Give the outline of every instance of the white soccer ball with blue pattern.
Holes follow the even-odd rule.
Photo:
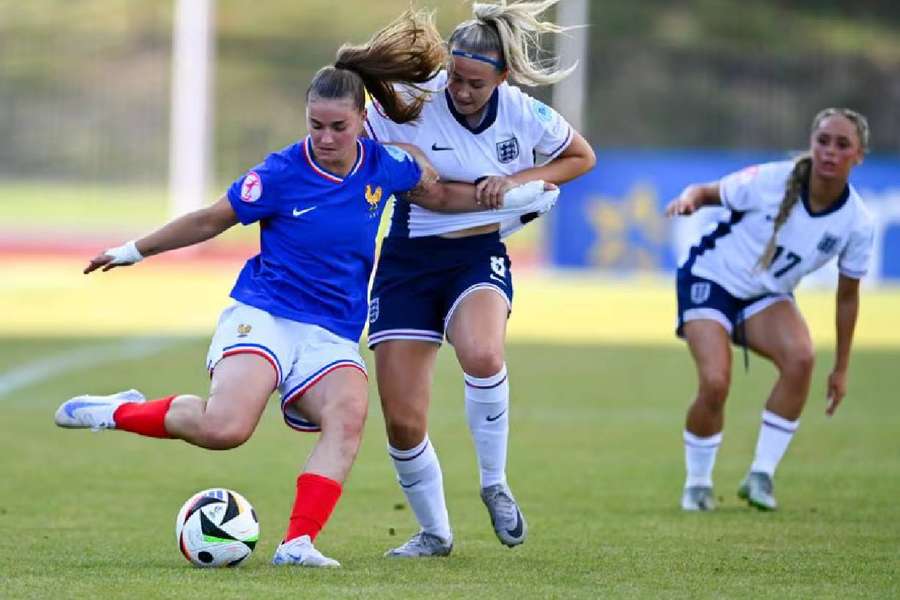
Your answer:
[[[196,567],[233,567],[239,565],[249,557],[258,541],[259,525],[255,511],[250,503],[238,493],[228,489],[216,488],[198,492],[185,502],[178,514],[176,522],[176,539],[182,554]]]

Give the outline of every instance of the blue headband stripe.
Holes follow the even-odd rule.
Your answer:
[[[505,61],[494,59],[490,57],[460,50],[453,50],[451,55],[459,56],[478,61],[484,62],[493,66],[497,69],[501,71],[505,69]]]

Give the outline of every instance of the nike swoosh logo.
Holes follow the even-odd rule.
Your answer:
[[[516,525],[513,529],[505,530],[509,535],[514,538],[518,538],[522,535],[523,531],[523,523],[521,513],[517,510],[517,521]]]
[[[416,480],[416,481],[408,485],[406,485],[401,482],[399,482],[402,488],[407,489],[412,487],[422,482],[420,481],[422,480]]]
[[[449,151],[454,149],[451,147],[446,147],[438,146],[437,143],[433,143],[431,147],[432,151]]]
[[[489,422],[493,422],[500,418],[506,413],[507,409],[504,409],[502,412],[493,417],[492,417],[488,415],[485,419]]]
[[[293,209],[293,215],[294,217],[298,217],[304,214],[316,209],[317,207],[318,206],[313,206],[311,207],[299,210],[296,208]]]
[[[78,401],[67,403],[65,409],[65,413],[71,418],[75,418],[74,412],[79,409],[87,407],[98,406],[105,406],[109,403],[100,402]]]

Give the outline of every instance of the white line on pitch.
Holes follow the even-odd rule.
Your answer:
[[[142,338],[121,342],[79,347],[45,358],[27,363],[0,374],[0,398],[42,380],[58,377],[65,373],[102,364],[106,362],[139,359],[158,353],[165,348],[175,344],[174,340],[154,338]]]

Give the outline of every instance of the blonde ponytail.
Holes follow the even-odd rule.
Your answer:
[[[449,41],[450,48],[481,55],[492,51],[500,56],[499,70],[507,69],[513,82],[529,86],[538,86],[556,83],[573,72],[577,64],[561,69],[555,59],[548,60],[537,58],[541,51],[541,35],[547,33],[559,34],[569,29],[550,22],[538,20],[538,16],[560,0],[546,0],[535,2],[509,2],[501,0],[498,4],[486,3],[474,3],[473,8],[474,19],[460,24],[451,35]]]
[[[773,232],[762,255],[757,263],[757,268],[762,271],[769,268],[775,256],[777,248],[777,234],[779,230],[787,220],[791,211],[800,198],[803,186],[807,184],[812,166],[812,159],[810,154],[806,153],[797,158],[785,185],[785,191],[777,214],[774,220]]]

